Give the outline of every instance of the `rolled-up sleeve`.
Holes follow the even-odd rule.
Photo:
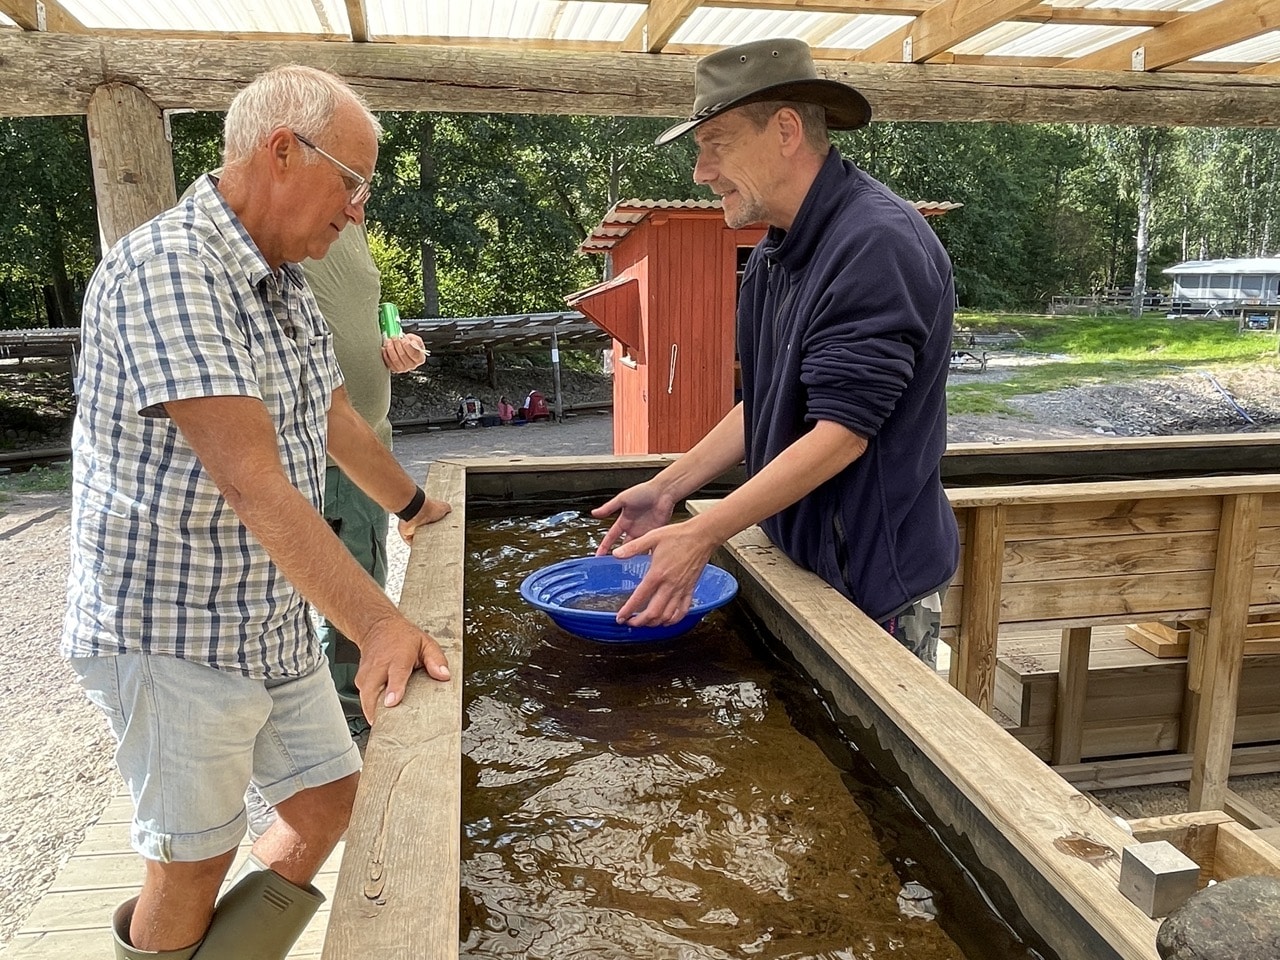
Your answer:
[[[237,319],[237,307],[227,288],[197,256],[171,252],[142,261],[124,282],[124,296],[117,302],[131,306],[118,311],[119,350],[123,376],[135,410],[142,416],[165,416],[163,404],[175,400],[215,396],[246,396],[261,399],[260,387],[253,377],[255,367],[245,331]]]
[[[915,358],[927,338],[937,310],[943,283],[921,251],[918,239],[910,228],[882,232],[856,246],[848,245],[834,269],[805,335],[801,377],[806,393],[806,419],[833,421],[868,439],[876,435],[913,378]]]

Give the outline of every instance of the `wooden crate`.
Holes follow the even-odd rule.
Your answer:
[[[1083,721],[1082,758],[1131,756],[1177,750],[1186,684],[1186,658],[1157,657],[1128,642],[1121,628],[1098,628],[1092,647]],[[1009,732],[1042,759],[1049,759],[1052,753],[1061,636],[1043,632],[1000,641],[995,691],[997,708],[1015,722]],[[1242,672],[1234,743],[1238,745],[1280,740],[1280,654],[1259,654],[1246,659]]]

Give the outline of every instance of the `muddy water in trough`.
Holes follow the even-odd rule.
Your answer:
[[[679,639],[638,645],[608,645],[567,635],[518,597],[520,580],[544,564],[591,553],[605,527],[582,512],[568,511],[545,517],[471,519],[466,537],[467,684],[463,741],[462,956],[650,960],[720,958],[880,958],[890,954],[914,960],[1031,960],[1045,955],[1023,942],[991,911],[969,878],[903,800],[848,742],[805,677],[772,654],[746,614],[731,604]]]

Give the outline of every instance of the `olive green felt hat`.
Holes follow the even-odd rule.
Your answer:
[[[656,139],[655,144],[665,144],[729,109],[760,101],[794,101],[819,104],[825,108],[828,127],[832,129],[854,129],[865,125],[871,118],[871,107],[861,93],[846,84],[818,77],[808,45],[795,39],[768,39],[729,47],[700,59],[695,67],[693,112],[689,118],[669,128]]]

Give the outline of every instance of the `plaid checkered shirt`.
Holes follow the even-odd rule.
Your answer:
[[[319,509],[323,492],[328,410],[333,390],[341,381],[328,330],[297,266],[287,263],[275,275],[209,177],[205,177],[186,200],[121,239],[98,266],[86,291],[73,440],[73,490],[69,592],[61,651],[71,657],[141,652],[179,657],[258,679],[303,675],[320,664],[321,650],[304,600],[237,517],[165,411],[168,401],[221,395],[261,399],[277,429],[277,447],[287,477]]]

